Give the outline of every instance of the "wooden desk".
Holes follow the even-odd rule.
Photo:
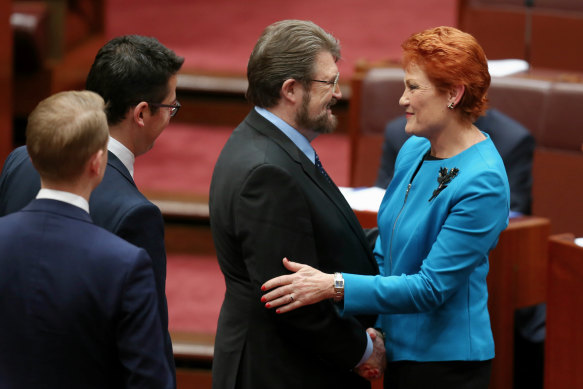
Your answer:
[[[214,334],[209,334],[193,333],[177,331],[171,331],[171,336],[176,364],[176,377],[178,389],[210,389],[212,385],[211,365],[214,352],[214,342],[215,338]]]
[[[497,247],[489,254],[490,268],[488,278],[489,300],[489,308],[496,352],[496,356],[494,360],[490,388],[504,389],[513,387],[514,333],[514,313],[517,308],[531,306],[546,301],[547,273],[548,254],[547,249],[547,240],[550,233],[550,223],[548,219],[537,217],[528,217],[512,220],[506,230],[502,232]]]
[[[546,301],[546,290],[547,282],[546,278],[548,257],[547,252],[547,240],[550,233],[550,223],[548,219],[537,217],[524,217],[511,220],[508,227],[501,233],[498,244],[490,254],[490,269],[488,277],[489,300],[488,304],[496,350],[496,356],[494,360],[490,388],[503,389],[513,388],[514,333],[514,313],[517,308],[530,306]],[[376,212],[354,211],[364,228],[376,227]]]
[[[583,387],[583,295],[581,291],[583,284],[583,248],[574,244],[573,236],[568,234],[562,234],[549,237],[548,295],[547,310],[545,356],[545,389],[567,389]]]

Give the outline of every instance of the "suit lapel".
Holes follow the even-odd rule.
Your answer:
[[[342,214],[365,248],[367,252],[370,252],[370,248],[364,234],[361,226],[345,198],[335,184],[329,181],[319,172],[315,166],[305,155],[286,135],[270,122],[257,113],[254,109],[246,118],[250,126],[279,145],[294,161],[300,165],[303,171],[320,189],[332,202]],[[372,255],[369,256],[372,261]]]
[[[136,186],[136,185],[129,171],[128,170],[118,157],[110,151],[108,151],[108,167],[116,170],[134,186]]]

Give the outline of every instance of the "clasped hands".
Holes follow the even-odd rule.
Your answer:
[[[364,378],[370,381],[380,379],[383,375],[386,368],[386,351],[384,343],[384,337],[380,332],[373,328],[368,328],[367,331],[373,342],[373,351],[369,359],[354,369],[355,372]]]
[[[294,310],[303,306],[316,303],[334,297],[334,276],[320,271],[310,266],[290,261],[285,257],[283,261],[284,267],[294,273],[273,278],[262,285],[262,291],[270,291],[261,297],[266,308],[277,308],[276,313],[280,314]],[[369,380],[379,379],[384,373],[386,366],[386,353],[383,335],[374,328],[368,328],[367,332],[373,342],[373,351],[369,359],[354,369],[356,373]]]

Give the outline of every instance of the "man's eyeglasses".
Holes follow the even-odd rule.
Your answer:
[[[333,91],[336,91],[338,84],[340,73],[336,73],[338,74],[336,75],[334,81],[319,80],[315,79],[311,79],[308,81],[324,83],[333,86]]]
[[[177,100],[176,103],[173,105],[164,104],[156,103],[147,103],[151,106],[156,107],[170,108],[170,117],[174,117],[180,109],[181,105]]]

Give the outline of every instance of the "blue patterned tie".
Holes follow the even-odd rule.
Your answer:
[[[322,164],[316,152],[315,157],[315,165],[320,173],[324,176],[329,183],[332,183],[332,180],[324,169]]]

